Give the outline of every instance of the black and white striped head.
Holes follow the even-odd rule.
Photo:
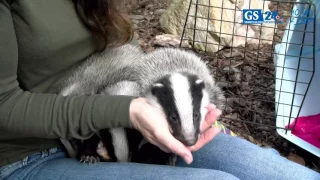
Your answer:
[[[187,73],[174,73],[161,78],[154,83],[150,89],[150,91],[147,96],[150,104],[161,109],[167,118],[170,129],[174,137],[183,143],[187,146],[191,146],[196,143],[200,135],[200,128],[207,112],[206,107],[209,103],[209,96],[206,90],[204,81],[198,78],[198,76]]]

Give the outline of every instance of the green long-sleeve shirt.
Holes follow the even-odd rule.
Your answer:
[[[71,0],[0,0],[0,167],[19,160],[33,153],[50,148],[61,146],[59,138],[87,138],[100,128],[119,127],[129,127],[129,107],[132,97],[100,96],[96,95],[92,96],[64,97],[53,93],[60,83],[71,73],[73,68],[79,64],[88,56],[95,51],[96,46],[93,36],[78,17]]]

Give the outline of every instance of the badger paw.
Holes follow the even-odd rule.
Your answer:
[[[107,149],[104,145],[102,141],[100,141],[97,148],[96,152],[103,160],[107,161],[111,161],[111,159],[108,153]]]
[[[92,156],[88,155],[82,155],[80,161],[81,163],[90,164],[96,164],[94,163],[100,162],[100,160],[98,156],[90,155]]]

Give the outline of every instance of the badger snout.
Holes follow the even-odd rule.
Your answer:
[[[178,140],[184,144],[186,146],[192,146],[196,144],[198,140],[198,136],[196,135],[189,136],[177,135],[179,136],[175,136],[177,140]]]
[[[198,139],[187,139],[181,142],[183,143],[183,144],[187,146],[192,146],[196,144],[197,140]]]

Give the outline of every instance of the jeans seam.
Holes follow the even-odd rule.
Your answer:
[[[13,167],[16,165],[18,165],[20,161],[16,161],[18,162],[15,162],[6,166],[0,171],[0,175],[2,175],[6,173],[8,171]]]
[[[58,152],[58,149],[56,148],[51,148],[51,149],[38,152],[30,155],[18,161],[13,163],[6,166],[2,169],[0,169],[0,178],[2,175],[9,176],[13,173],[24,167],[25,167],[31,164],[36,161]],[[30,158],[34,156],[36,156],[36,158]],[[10,172],[11,171],[13,172]]]
[[[51,159],[44,161],[37,164],[31,169],[33,170],[28,173],[24,175],[24,178],[28,177],[27,178],[28,180],[31,179],[30,175],[35,169],[43,164],[48,162],[54,159]],[[49,157],[51,155],[56,155],[54,154],[58,153],[58,151],[52,152],[54,153],[49,153],[48,149],[46,152],[43,152],[44,155],[45,153],[45,157]],[[69,167],[64,171],[64,173],[67,172],[67,171]],[[42,159],[41,157],[40,160]]]

